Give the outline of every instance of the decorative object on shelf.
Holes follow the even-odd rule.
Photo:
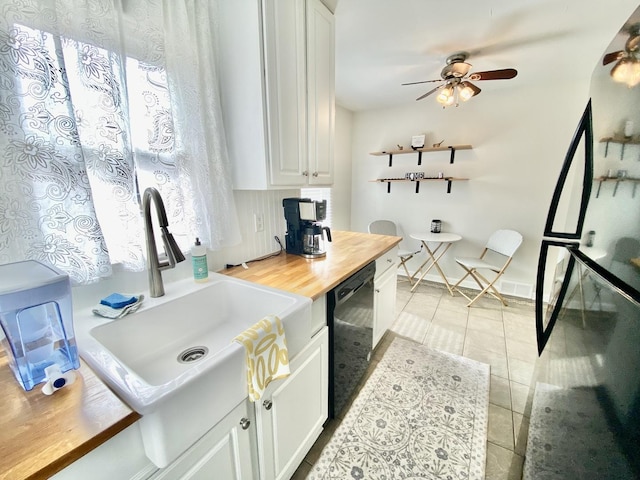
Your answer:
[[[442,82],[442,83],[416,99],[418,101],[440,90],[436,100],[445,107],[452,105],[459,106],[459,100],[466,101],[481,92],[481,89],[472,84],[470,81],[509,79],[514,78],[517,74],[517,70],[511,68],[473,73],[474,74],[468,75],[472,65],[464,61],[469,57],[469,52],[459,52],[449,56],[446,61],[446,65],[441,72],[441,80],[430,80],[406,83],[402,84],[403,86],[435,82]]]
[[[399,144],[397,144],[398,149],[401,151],[403,151],[404,150],[404,146],[403,146]]]
[[[432,144],[433,148],[437,148],[441,147],[441,146],[444,141],[444,139],[440,141],[440,142]]]
[[[408,172],[406,173],[405,174],[405,179],[412,181],[418,181],[425,178],[424,172]]]
[[[617,178],[619,179],[623,179],[627,177],[627,170],[621,169],[620,168],[617,172]]]
[[[593,247],[594,243],[595,235],[596,232],[594,230],[590,230],[587,235],[586,244],[585,242],[586,247]]]
[[[630,139],[632,137],[634,124],[632,120],[626,120],[624,127],[624,135],[626,139]]]
[[[433,219],[431,222],[431,227],[430,229],[431,233],[441,233],[441,220],[437,219]]]
[[[442,179],[444,178],[444,174],[443,172],[439,172],[437,176],[437,178]]]
[[[636,86],[640,81],[640,62],[639,58],[640,50],[640,23],[636,23],[627,28],[629,36],[625,44],[624,50],[608,53],[603,58],[603,66],[615,61],[616,63],[610,72],[610,75],[614,81],[625,84],[630,88]]]
[[[411,146],[413,150],[417,150],[419,148],[423,148],[425,144],[425,135],[416,135],[412,137],[412,139]]]

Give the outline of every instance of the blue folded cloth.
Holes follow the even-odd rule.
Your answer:
[[[123,297],[128,298],[130,297],[135,299],[135,301],[121,308],[115,308],[102,303],[93,308],[92,312],[97,315],[107,318],[114,319],[121,318],[126,315],[136,312],[140,307],[144,299],[143,293],[136,296],[130,295],[122,295]],[[110,301],[111,295],[103,300]]]
[[[124,295],[117,293],[113,293],[99,301],[101,305],[105,305],[115,309],[119,309],[123,308],[128,305],[135,303],[138,299],[134,296],[128,295]]]

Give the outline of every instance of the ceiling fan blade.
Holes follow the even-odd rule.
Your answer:
[[[477,81],[482,80],[486,80],[509,79],[514,78],[517,74],[517,70],[511,68],[507,69],[503,69],[473,73],[469,76],[469,80]]]
[[[436,79],[438,80],[430,80],[414,82],[405,83],[401,84],[403,86],[419,84],[428,83],[438,82],[442,82],[444,80],[440,79]]]
[[[423,99],[437,91],[438,89],[442,88],[445,84],[441,85],[440,85],[429,91],[416,99],[416,101],[422,100]]]
[[[615,61],[619,60],[624,54],[624,50],[619,50],[621,51],[611,52],[606,54],[603,58],[602,65],[606,65]]]

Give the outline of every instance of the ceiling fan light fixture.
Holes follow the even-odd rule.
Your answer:
[[[461,82],[461,83],[458,87],[459,89],[459,93],[458,91],[459,96],[462,101],[467,101],[475,95],[474,91],[469,84],[465,81],[466,82]]]
[[[633,87],[639,83],[640,83],[640,62],[634,58],[625,57],[619,60],[611,70],[610,75],[614,81],[628,85],[629,87]]]
[[[626,57],[619,60],[610,71],[610,75],[614,81],[622,83],[626,83],[627,74],[628,75],[630,60]]]
[[[453,89],[453,85],[447,85],[441,90],[436,99],[439,103],[446,106],[452,104],[454,100]]]

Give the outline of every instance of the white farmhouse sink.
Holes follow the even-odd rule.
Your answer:
[[[200,285],[189,279],[165,285],[166,295],[159,298],[146,298],[138,312],[113,321],[88,312],[75,312],[74,325],[80,355],[109,386],[135,410],[143,415],[140,426],[147,456],[160,468],[168,465],[245,398],[247,393],[244,347],[232,341],[234,337],[269,314],[275,314],[283,320],[290,359],[309,341],[311,334],[311,299],[218,274],[210,274],[209,282]]]

